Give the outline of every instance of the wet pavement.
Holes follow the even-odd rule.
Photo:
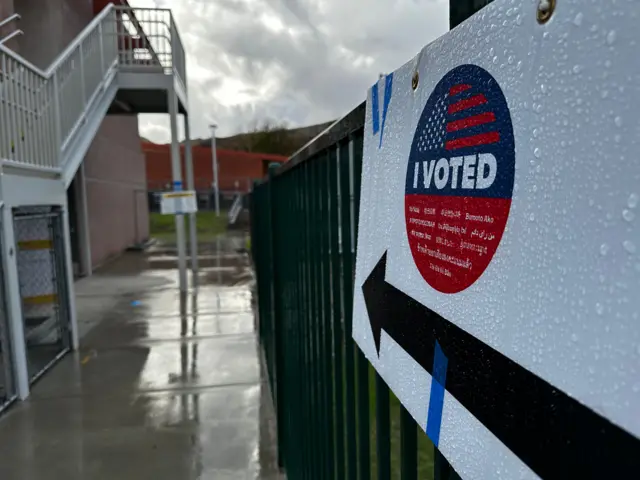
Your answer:
[[[177,272],[171,269],[156,269],[144,253],[128,253],[92,277],[79,282],[76,287],[78,315],[81,337],[81,350],[66,357],[36,384],[28,401],[16,404],[0,420],[0,479],[120,479],[172,479],[280,479],[276,466],[274,415],[265,380],[261,376],[252,309],[251,276],[245,258],[235,265],[226,265],[232,272],[212,267],[201,272],[198,292],[181,298],[176,284]]]

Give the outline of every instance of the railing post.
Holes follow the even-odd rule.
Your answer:
[[[83,43],[81,42],[79,46],[79,62],[81,82],[81,94],[83,109],[86,105],[86,88],[85,81],[84,60]]]
[[[100,64],[101,72],[105,72],[104,51],[103,26],[102,25],[103,22],[101,21],[98,26],[99,43],[100,59]]]
[[[55,162],[59,163],[61,156],[62,134],[62,113],[60,105],[60,89],[58,76],[58,72],[56,70],[53,74],[54,96],[53,94],[54,117],[54,129],[55,137],[54,142],[56,150]],[[53,165],[57,167],[61,165]]]

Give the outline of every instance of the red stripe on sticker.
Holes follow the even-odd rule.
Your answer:
[[[489,144],[496,143],[500,141],[500,136],[499,132],[488,132],[490,133],[481,134],[473,136],[465,137],[449,141],[446,142],[445,147],[448,150],[452,150],[466,147]]]
[[[482,93],[474,96],[467,99],[464,99],[452,104],[448,108],[448,113],[451,114],[480,105],[487,103],[486,97]]]
[[[450,96],[454,96],[467,90],[471,88],[471,85],[467,84],[459,84],[451,87],[449,93]]]
[[[459,120],[447,123],[447,132],[453,132],[467,128],[493,122],[496,120],[495,116],[493,112],[485,113],[469,117]]]

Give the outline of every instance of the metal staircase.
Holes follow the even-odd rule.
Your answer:
[[[96,17],[57,58],[47,70],[43,71],[0,43],[0,156],[3,172],[58,178],[63,181],[65,188],[69,186],[105,116],[110,113],[155,113],[186,112],[186,74],[184,49],[170,10],[117,7],[111,4]]]

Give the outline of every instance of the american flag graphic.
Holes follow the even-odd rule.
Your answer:
[[[445,149],[450,151],[466,147],[485,145],[496,143],[500,141],[500,134],[495,126],[496,118],[485,95],[481,93],[476,93],[471,84],[456,84],[438,99],[419,137],[417,147],[419,152]]]

